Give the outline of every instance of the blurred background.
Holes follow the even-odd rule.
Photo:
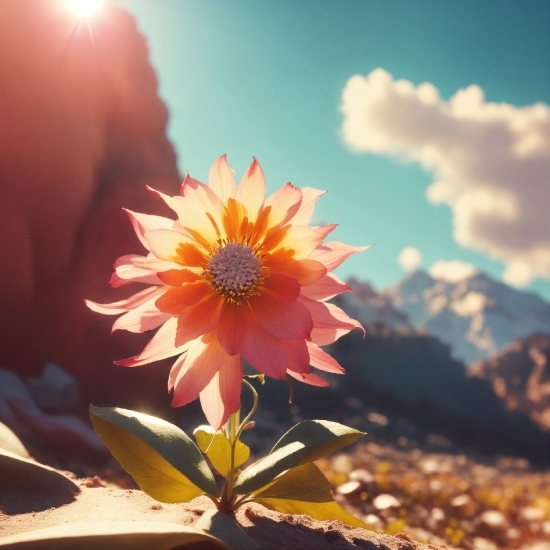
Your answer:
[[[239,178],[255,155],[263,166],[270,192],[288,181],[329,191],[318,203],[314,222],[340,222],[334,238],[347,244],[377,246],[350,259],[335,272],[355,289],[337,303],[366,327],[367,337],[350,333],[329,350],[348,371],[326,390],[295,385],[294,402],[289,406],[287,384],[270,380],[261,389],[263,413],[248,441],[257,452],[269,447],[284,427],[302,418],[331,418],[370,432],[363,445],[324,464],[341,500],[376,527],[390,532],[407,528],[418,539],[475,549],[550,547],[550,449],[550,32],[550,1],[514,1],[369,0],[256,2],[243,0],[1,0],[0,11],[0,420],[15,429],[38,457],[52,464],[89,475],[87,468],[103,468],[104,452],[86,423],[87,404],[131,407],[162,415],[188,427],[203,421],[198,407],[170,410],[166,381],[169,363],[131,369],[114,366],[112,361],[140,352],[149,335],[110,333],[111,319],[86,310],[83,299],[110,303],[136,291],[108,286],[115,258],[142,250],[121,207],[143,212],[171,215],[145,192],[145,184],[175,195],[185,172],[204,182],[213,159],[226,153]],[[76,455],[97,459],[95,467]]]

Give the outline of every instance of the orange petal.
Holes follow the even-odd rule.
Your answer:
[[[308,348],[305,340],[284,340],[283,342],[286,350],[288,362],[287,368],[295,372],[302,373],[309,373],[310,360]]]
[[[240,355],[232,356],[225,355],[221,363],[221,368],[207,385],[200,393],[201,406],[210,425],[216,430],[220,429],[227,421],[231,415],[239,410],[241,406],[242,368],[242,361]]]
[[[247,216],[247,212],[243,205],[239,203],[233,198],[229,198],[224,207],[222,214],[222,223],[225,233],[230,240],[239,240],[239,231],[243,221]]]
[[[174,220],[160,216],[138,213],[122,208],[128,215],[137,236],[145,248],[150,249],[147,241],[144,236],[145,230],[160,229],[173,229]]]
[[[108,283],[115,288],[131,283],[136,282],[159,285],[161,282],[156,273],[147,267],[143,267],[135,264],[140,264],[148,260],[144,256],[136,255],[126,255],[117,259],[114,265],[115,272]],[[174,265],[168,263],[164,265]]]
[[[266,278],[260,291],[261,295],[262,294],[267,292],[273,298],[287,302],[292,302],[296,300],[300,293],[300,285],[295,277],[290,276],[285,273],[276,273],[270,273]]]
[[[328,271],[332,271],[342,263],[346,259],[353,254],[359,252],[366,250],[372,246],[355,247],[334,241],[320,245],[311,253],[310,258],[318,261],[322,263],[326,266]]]
[[[344,292],[351,291],[351,288],[332,273],[331,273],[324,276],[317,282],[302,289],[301,295],[314,300],[324,301],[340,294]]]
[[[161,296],[156,301],[156,306],[160,311],[174,315],[179,315],[183,309],[196,303],[204,297],[207,292],[211,289],[211,285],[206,281],[202,280],[195,283],[189,283],[177,288],[170,288]]]
[[[236,355],[240,352],[244,339],[246,326],[249,321],[251,313],[247,304],[241,304],[239,305],[225,302],[222,307],[217,333],[218,340],[222,346],[230,356]]]
[[[264,174],[258,161],[254,158],[252,162],[240,183],[235,189],[232,196],[245,207],[248,213],[249,220],[253,222],[257,219],[258,213],[265,199],[266,185]]]
[[[179,264],[192,266],[199,265],[206,260],[206,256],[198,250],[195,242],[190,238],[176,231],[161,229],[145,231],[145,237],[148,242],[152,252],[158,258],[175,262]]]
[[[86,305],[93,311],[103,314],[110,315],[115,315],[129,311],[148,301],[153,296],[157,294],[158,287],[149,287],[139,292],[124,300],[107,304],[99,304],[89,300],[85,300]]]
[[[223,299],[219,294],[214,293],[207,294],[205,298],[195,305],[186,308],[179,314],[176,338],[176,345],[180,346],[191,340],[197,338],[214,329],[217,325],[219,321]]]
[[[324,239],[333,231],[338,227],[338,224],[334,223],[323,226],[315,226],[311,228],[313,229],[323,236],[323,240]]]
[[[294,216],[291,221],[293,225],[298,225],[307,226],[310,222],[314,211],[316,200],[327,192],[325,191],[320,191],[316,189],[308,187],[302,188],[302,199],[300,207]]]
[[[301,286],[313,285],[327,273],[326,267],[321,263],[317,261],[308,259],[292,261],[279,266],[280,265],[273,266],[272,269],[280,270],[281,271],[296,278]]]
[[[311,333],[311,341],[318,345],[327,345],[332,343],[343,335],[348,333],[351,329],[358,328],[364,330],[361,324],[357,321],[351,318],[342,310],[333,304],[315,301],[301,296],[298,301],[307,307],[311,315],[313,321],[314,327]]]
[[[273,227],[287,223],[299,210],[302,200],[302,192],[290,183],[286,184],[265,200],[265,206],[271,206],[271,210],[269,216],[269,225]]]
[[[191,344],[182,365],[174,382],[174,396],[171,405],[175,407],[183,406],[195,400],[219,370],[225,353],[217,341],[213,331],[194,340]]]
[[[234,176],[234,172],[227,163],[226,156],[228,156],[224,154],[215,161],[210,170],[208,181],[210,187],[224,203],[230,196],[232,191],[235,186]]]
[[[175,340],[177,325],[177,318],[171,317],[161,327],[139,355],[114,362],[119,366],[133,367],[142,365],[184,353],[189,347],[188,343],[182,346],[176,347]]]
[[[119,330],[126,330],[130,332],[139,333],[154,329],[168,320],[171,316],[164,312],[159,311],[155,304],[159,294],[163,292],[163,288],[156,287],[156,293],[153,293],[147,301],[129,311],[117,319],[113,325],[112,332]]]
[[[310,364],[316,368],[328,372],[339,374],[345,374],[345,371],[335,359],[311,342],[307,342],[307,346],[310,358]]]
[[[298,380],[307,384],[319,387],[329,387],[330,383],[317,375],[313,373],[306,373],[308,374],[299,373],[288,370],[288,374]]]
[[[181,287],[183,284],[197,281],[201,277],[195,273],[186,269],[173,269],[166,271],[157,273],[158,278],[164,283],[170,286],[177,287]]]
[[[220,231],[222,227],[221,215],[223,204],[221,200],[211,188],[187,175],[182,185],[181,192],[184,198],[180,201],[178,215],[181,225],[186,229],[198,237],[199,235],[206,243],[214,243],[218,239],[222,237]]]
[[[266,331],[258,322],[247,324],[246,334],[241,351],[242,357],[254,368],[270,377],[277,379],[284,379],[286,374],[287,362],[286,349],[281,339],[277,338]]]
[[[310,339],[310,334],[313,327],[313,323],[308,308],[303,305],[300,301],[290,302],[280,301],[264,293],[262,296],[258,296],[248,301],[256,318],[263,327],[275,337],[292,340],[297,339]]]
[[[267,236],[265,241],[260,250],[262,252],[272,252],[281,249],[293,250],[292,260],[307,259],[321,243],[323,238],[319,233],[309,227],[293,226],[285,226],[281,229],[288,229],[283,236],[277,243],[272,243],[270,234]],[[268,261],[271,261],[268,256]]]

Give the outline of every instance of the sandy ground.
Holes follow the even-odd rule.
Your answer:
[[[214,506],[207,497],[199,497],[186,504],[160,504],[141,491],[105,487],[96,479],[76,480],[82,491],[74,496],[68,492],[52,491],[48,498],[33,499],[13,491],[2,491],[0,497],[0,544],[3,537],[37,529],[73,523],[105,521],[168,522],[191,527],[206,510]],[[388,536],[345,525],[337,521],[320,522],[305,516],[284,515],[268,510],[261,505],[251,504],[238,510],[236,518],[247,534],[260,544],[264,550],[279,550],[283,548],[288,550],[325,549],[335,550],[357,548],[373,550],[409,550],[437,548],[415,542],[409,535]]]

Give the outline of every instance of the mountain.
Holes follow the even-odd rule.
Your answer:
[[[352,332],[331,345],[330,352],[346,370],[346,375],[335,380],[335,387],[330,390],[336,397],[313,395],[301,399],[297,394],[296,404],[311,409],[312,416],[319,412],[313,407],[328,411],[332,404],[341,411],[341,405],[337,399],[355,397],[371,406],[379,407],[383,411],[398,413],[416,425],[443,435],[453,441],[488,452],[520,454],[538,462],[547,462],[550,436],[520,410],[510,411],[495,393],[489,381],[469,376],[462,363],[452,358],[448,346],[431,336],[415,334],[407,335],[389,331],[370,333],[363,339],[361,334]]]
[[[489,381],[492,385],[494,391],[505,403],[509,410],[515,410],[527,415],[544,430],[550,431],[550,335],[537,334],[516,342],[498,353],[483,361],[474,362],[468,374]]]
[[[550,305],[536,294],[517,290],[478,272],[458,282],[451,282],[433,277],[422,271],[417,271],[408,275],[396,286],[387,290],[384,294],[395,308],[405,313],[410,321],[417,329],[421,329],[452,347],[452,356],[468,364],[484,358],[517,340],[538,332],[550,334]]]
[[[356,319],[365,327],[374,327],[382,325],[393,330],[404,333],[412,333],[417,331],[408,318],[407,314],[394,307],[390,298],[383,294],[377,293],[367,282],[361,282],[354,278],[350,278],[347,283],[354,291],[340,295],[334,301],[345,310],[347,314]]]

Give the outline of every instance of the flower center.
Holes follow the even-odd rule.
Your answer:
[[[243,300],[258,294],[257,289],[264,279],[262,267],[259,259],[255,256],[251,247],[238,243],[228,243],[218,249],[205,268],[205,278],[209,280],[216,292],[222,294],[228,302],[239,304]]]

